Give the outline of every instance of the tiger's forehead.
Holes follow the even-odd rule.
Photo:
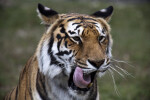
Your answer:
[[[94,27],[99,34],[104,36],[109,35],[110,31],[110,27],[106,21],[104,19],[100,18],[96,18],[88,15],[78,14],[61,14],[60,17],[52,27],[49,27],[46,33],[50,33],[48,34],[51,35],[50,32],[51,34],[54,30],[54,34],[55,32],[56,34],[60,32],[63,33],[64,33],[70,36],[71,37],[77,36],[81,36],[84,31],[88,25],[88,27]],[[103,29],[105,29],[105,32],[103,32]]]
[[[66,16],[64,22],[65,22],[65,26],[66,30],[70,37],[71,36],[81,36],[85,28],[87,28],[92,29],[92,28],[98,31],[100,35],[107,35],[102,32],[104,27],[106,26],[103,24],[102,25],[103,21],[101,23],[101,21],[89,16],[84,16],[86,15],[82,16],[81,15],[71,16],[72,15],[69,16],[70,15]]]

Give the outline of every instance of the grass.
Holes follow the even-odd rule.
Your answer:
[[[132,73],[135,78],[128,76],[127,75],[125,79],[120,77],[117,73],[115,74],[116,84],[120,93],[120,97],[115,93],[113,84],[112,79],[108,73],[103,77],[99,80],[99,84],[100,94],[102,100],[150,100],[150,80],[149,76],[150,66],[149,68],[150,62],[149,56],[150,50],[149,40],[150,34],[149,35],[150,28],[149,30],[150,24],[150,13],[149,15],[150,9],[150,4],[119,4],[116,2],[109,3],[95,2],[78,2],[72,1],[74,2],[57,1],[59,0],[53,1],[41,1],[37,0],[33,1],[16,1],[17,2],[13,2],[8,6],[0,8],[1,13],[0,20],[0,46],[1,44],[0,51],[0,100],[4,97],[4,95],[14,87],[18,82],[19,77],[19,73],[29,57],[32,56],[41,37],[45,30],[45,29],[41,24],[40,26],[40,21],[38,17],[36,11],[38,1],[39,2],[47,6],[52,8],[61,13],[75,12],[82,13],[90,14],[102,8],[104,8],[110,5],[114,5],[114,13],[110,22],[112,29],[111,33],[114,41],[113,51],[113,55],[115,59],[120,59],[130,63],[135,67],[128,66],[130,65],[120,63],[120,65],[131,73]]]

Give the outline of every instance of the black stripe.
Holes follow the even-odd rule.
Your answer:
[[[68,42],[66,40],[65,42],[65,46],[67,49],[67,46]]]
[[[67,16],[64,18],[68,18],[73,16]]]
[[[15,96],[15,100],[17,100],[18,92],[18,87],[17,85]]]
[[[50,39],[49,45],[48,54],[50,54],[50,58],[51,60],[50,64],[52,65],[53,64],[57,64],[57,66],[60,62],[59,63],[53,55],[52,48],[54,41],[53,33]]]
[[[50,39],[48,52],[50,54],[52,50],[51,50],[54,42],[53,33]]]
[[[10,94],[9,96],[9,100],[11,100],[11,95],[14,90],[15,89],[13,89]]]
[[[11,100],[11,95],[10,93],[9,100]]]
[[[92,18],[84,18],[85,20],[89,20],[98,21]]]
[[[79,24],[79,25],[84,22],[82,21],[79,23],[74,23],[71,25]],[[88,22],[86,23],[97,24],[96,22],[95,22]],[[97,20],[91,19],[92,20],[96,21]],[[85,19],[87,19],[86,17]],[[89,18],[88,17],[88,19],[89,19]]]
[[[11,92],[9,98],[9,100],[11,100],[11,96],[13,92],[15,89],[15,87]]]
[[[106,54],[110,53],[109,52],[110,41],[110,37],[107,35],[106,37],[108,41],[108,45],[106,50]]]
[[[72,35],[77,33],[75,32],[73,32],[69,30],[68,32]]]
[[[76,30],[81,26],[83,25],[79,25],[77,26],[76,26],[75,30]]]
[[[80,32],[80,31],[79,29],[78,32],[78,36]]]
[[[60,50],[60,45],[62,41],[62,39],[60,39],[57,44],[57,48],[59,52]]]
[[[68,55],[71,54],[72,50],[68,51],[61,51],[57,53],[56,54],[56,55],[61,56],[66,55],[64,54]]]
[[[31,81],[32,83],[31,74],[33,73],[30,73],[29,81],[30,79],[29,84],[29,94],[31,98],[31,100],[33,100],[32,92]],[[36,60],[36,58],[33,59]],[[42,59],[43,61],[43,56]],[[43,66],[43,65],[42,64],[42,66]]]
[[[58,27],[62,27],[61,28],[60,32],[65,34],[64,40],[65,39],[69,37],[65,29],[63,24],[62,24]]]
[[[69,62],[71,62],[71,61],[74,56],[72,56],[69,58]]]
[[[42,85],[44,92],[45,93],[47,94],[45,86],[45,77],[44,76],[40,74],[40,81]],[[39,73],[39,70],[38,71]]]
[[[89,23],[96,24],[98,23],[93,22],[87,22]]]
[[[58,51],[60,51],[60,47],[63,37],[62,38],[60,34],[57,34],[56,38],[58,39],[57,47]]]
[[[60,62],[57,61],[53,54],[53,52],[51,52],[50,54],[51,60],[51,64],[50,62],[51,66],[53,64],[58,65]]]
[[[59,40],[62,38],[60,34],[57,34],[56,38]]]
[[[62,33],[66,33],[65,29],[63,24],[62,24],[58,27],[62,27],[61,28],[60,32]]]
[[[79,63],[81,65],[88,66],[86,64],[78,61],[76,62]]]
[[[85,28],[82,32],[83,38],[84,36]]]
[[[82,23],[82,21],[79,23],[74,23],[71,25],[80,24]]]
[[[25,100],[26,100],[26,99],[27,87],[28,87],[26,83],[25,94]]]
[[[78,17],[76,18],[72,18],[68,20],[67,21],[67,22],[72,21],[77,19],[81,19]]]
[[[74,55],[72,56],[76,56],[78,52],[77,50],[77,53],[74,49],[73,51]]]
[[[29,88],[30,92],[29,93],[31,97],[31,100],[33,100],[32,92],[32,88],[31,87]]]
[[[36,82],[36,87],[39,94],[42,99],[43,100],[50,100],[47,95],[47,93],[45,87],[45,76],[40,73],[39,70],[38,70]]]

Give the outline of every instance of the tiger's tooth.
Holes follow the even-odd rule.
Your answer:
[[[89,89],[93,84],[94,83],[90,83],[88,86]]]

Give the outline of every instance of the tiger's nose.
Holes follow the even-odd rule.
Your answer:
[[[105,62],[105,59],[103,59],[99,61],[89,60],[88,58],[88,62],[95,67],[98,68]]]

